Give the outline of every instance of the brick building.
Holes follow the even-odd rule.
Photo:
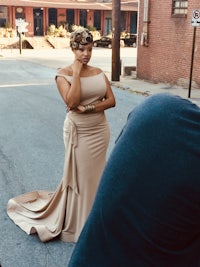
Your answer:
[[[4,27],[9,24],[14,29],[16,26],[15,20],[21,18],[28,22],[28,31],[27,36],[42,36],[46,34],[48,27],[52,24],[58,26],[63,23],[70,25],[93,26],[102,34],[108,34],[112,28],[112,24],[111,20],[112,16],[112,0],[106,0],[93,1],[89,0],[50,0],[46,1],[34,0],[0,0],[0,27]],[[137,29],[137,18],[138,4],[136,0],[121,0],[121,31],[128,31],[126,32],[136,33]]]
[[[200,0],[141,0],[139,8],[138,50],[137,69],[137,78],[144,79],[154,82],[161,82],[180,85],[186,87],[188,86],[190,78],[191,57],[192,55],[193,39],[194,27],[192,27],[191,22],[193,10],[200,9]],[[196,27],[196,36],[194,57],[192,81],[192,85],[200,89],[200,27]]]

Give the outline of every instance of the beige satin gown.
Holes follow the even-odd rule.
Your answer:
[[[106,153],[110,136],[110,130],[104,112],[83,114],[78,114],[71,111],[67,113],[64,123],[63,132],[65,148],[65,159],[63,175],[62,179],[55,192],[41,191],[30,192],[16,197],[9,200],[7,208],[7,212],[9,216],[14,222],[17,225],[28,234],[37,233],[41,241],[46,242],[58,236],[65,242],[76,242],[87,218],[91,209],[99,182],[106,160]],[[106,92],[105,74],[101,73],[96,75],[88,77],[81,77],[81,105],[96,103],[102,100]],[[71,82],[72,76],[67,76],[59,75]]]

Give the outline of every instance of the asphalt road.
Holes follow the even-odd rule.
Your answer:
[[[45,52],[42,58],[21,56],[3,57],[0,60],[0,120],[1,124],[0,133],[0,164],[1,168],[0,177],[0,224],[1,228],[0,235],[0,260],[2,267],[66,267],[75,244],[69,243],[65,243],[59,240],[55,240],[47,243],[42,243],[36,235],[29,236],[22,231],[9,219],[6,213],[6,207],[8,199],[26,192],[41,189],[54,191],[58,184],[62,176],[64,155],[64,148],[62,136],[62,129],[65,116],[65,107],[56,88],[54,78],[57,66],[65,63],[57,57],[54,61],[45,61]],[[117,103],[116,107],[106,112],[111,129],[111,140],[108,151],[108,158],[112,150],[115,140],[120,132],[126,120],[128,113],[139,103],[144,100],[143,96],[135,94],[115,88],[113,88]],[[98,65],[98,57],[93,59]]]
[[[41,50],[23,49],[21,56],[18,49],[2,49],[0,52],[0,57],[2,56],[8,58],[16,58],[19,60],[23,60],[23,59],[40,64],[41,65],[50,67],[54,68],[58,68],[63,67],[71,63],[74,57],[74,56],[70,48],[64,49],[53,49]],[[106,72],[111,72],[112,64],[112,49],[95,47],[94,46],[91,61],[90,59],[90,64],[94,66],[102,68]],[[120,56],[122,67],[127,66],[136,66],[137,56],[137,49],[130,47],[125,47],[120,49]]]

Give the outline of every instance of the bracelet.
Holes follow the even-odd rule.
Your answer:
[[[85,108],[85,112],[90,112],[94,111],[95,107],[95,105],[86,105]]]

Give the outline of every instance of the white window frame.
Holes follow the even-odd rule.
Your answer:
[[[188,11],[188,0],[172,0],[172,16],[186,16]]]

